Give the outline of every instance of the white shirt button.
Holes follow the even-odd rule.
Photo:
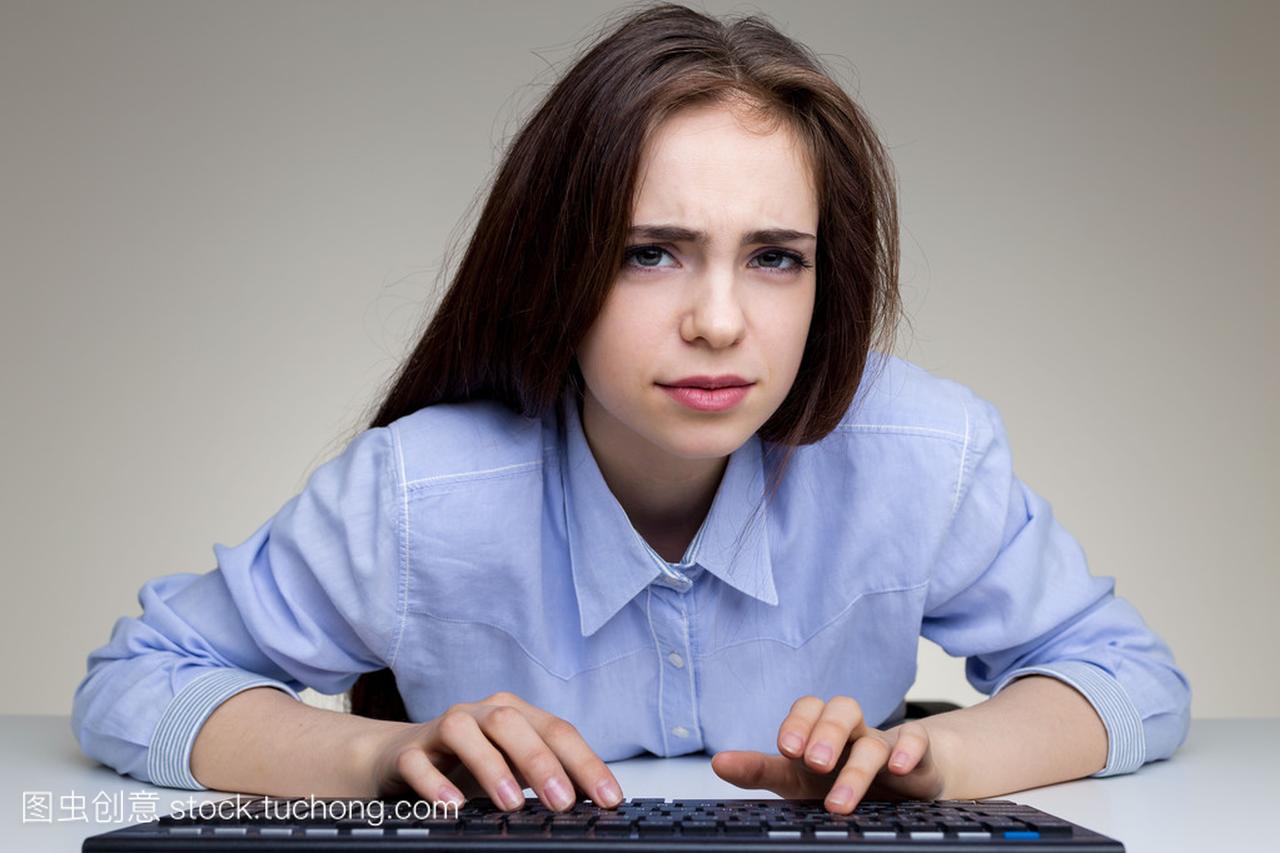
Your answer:
[[[678,668],[683,667],[684,663],[683,658],[676,652],[673,651],[667,656],[672,665]]]
[[[672,733],[680,737],[685,737],[689,735],[689,731],[685,726],[678,725],[671,729]]]
[[[683,581],[670,575],[664,574],[657,580],[661,584],[677,591],[683,592],[690,588],[692,584],[688,579]]]

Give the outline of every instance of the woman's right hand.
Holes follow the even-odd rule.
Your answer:
[[[505,810],[514,810],[524,805],[523,787],[532,787],[539,798],[553,811],[564,811],[575,803],[578,790],[601,806],[612,808],[623,799],[619,784],[604,761],[592,750],[572,724],[504,690],[476,703],[457,703],[435,719],[419,724],[407,724],[380,739],[372,762],[377,797],[414,795],[432,801],[461,803],[463,797],[486,795]]]

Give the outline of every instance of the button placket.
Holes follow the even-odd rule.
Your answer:
[[[691,665],[687,670],[687,686],[690,704],[690,713],[694,731],[694,737],[702,744],[700,724],[701,717],[699,709],[695,675]],[[678,602],[681,616],[682,638],[685,654],[691,656],[687,659],[692,662],[692,631],[689,614],[693,601],[693,597],[681,597]]]
[[[655,584],[651,590],[650,617],[653,633],[660,650],[665,652],[659,671],[659,725],[664,727],[664,739],[670,756],[701,750],[703,745],[698,729],[695,699],[691,692],[692,679],[685,669],[689,653],[687,615],[681,599],[668,588]]]

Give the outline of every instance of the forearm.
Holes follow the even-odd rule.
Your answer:
[[[1109,740],[1104,724],[1087,699],[1067,683],[1048,676],[1032,675],[1016,679],[994,696],[971,707],[927,717],[919,721],[938,742],[938,756],[944,775],[943,799],[973,799],[998,796],[1017,791],[1085,777],[1105,767]]]
[[[368,765],[370,740],[401,724],[371,719],[309,706],[272,687],[257,687],[240,692],[218,706],[200,728],[191,753],[191,772],[199,783],[211,789],[278,796],[374,797],[372,772]]]

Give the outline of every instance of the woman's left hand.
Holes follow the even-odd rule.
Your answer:
[[[944,787],[943,770],[931,745],[929,730],[916,720],[883,731],[866,725],[858,702],[850,697],[836,696],[826,702],[812,695],[796,700],[779,730],[777,755],[753,751],[724,751],[714,754],[711,767],[721,778],[740,787],[769,790],[786,799],[822,799],[830,812],[849,814],[864,797],[886,800],[913,799],[931,800],[939,797]]]

